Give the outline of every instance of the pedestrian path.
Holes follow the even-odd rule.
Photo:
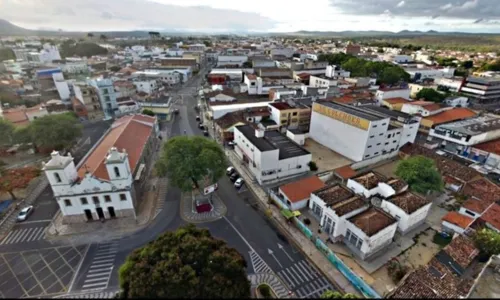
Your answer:
[[[219,197],[215,196],[212,197],[212,204],[213,208],[211,211],[202,213],[197,213],[194,207],[191,195],[185,195],[182,197],[181,210],[181,218],[187,222],[196,223],[211,222],[219,219],[223,217],[227,212],[227,208],[223,202],[221,201]]]
[[[158,198],[156,204],[154,216],[153,218],[156,218],[161,211],[162,211],[166,201],[165,196],[167,192],[168,183],[166,178],[158,178],[157,184],[156,188],[158,189]]]
[[[289,267],[282,270],[277,273],[280,278],[294,291],[295,295],[301,298],[319,298],[324,291],[329,290],[335,291],[332,285],[312,266],[306,261],[302,260]]]
[[[262,283],[265,283],[269,285],[272,289],[278,298],[286,298],[290,297],[289,292],[289,291],[286,287],[280,280],[278,280],[280,279],[273,274],[262,273],[264,274],[252,274],[247,277],[250,281],[252,286],[255,287]]]
[[[250,259],[251,259],[251,263],[255,273],[268,273],[273,274],[273,272],[271,269],[259,255],[254,251],[249,251]]]
[[[91,263],[89,270],[88,270],[84,280],[81,292],[83,293],[93,291],[105,289],[107,288],[111,276],[116,255],[118,251],[118,241],[111,241],[111,242],[99,244],[96,252]]]
[[[46,235],[46,226],[42,226],[44,227],[40,227],[24,228],[11,230],[8,234],[0,243],[0,245],[8,245],[22,243],[26,243],[40,240],[45,239]]]
[[[68,294],[55,297],[54,298],[75,299],[111,299],[115,297],[119,292],[120,291],[109,291],[105,292],[103,291],[101,292],[84,293],[72,294]]]

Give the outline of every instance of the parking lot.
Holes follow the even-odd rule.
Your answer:
[[[323,171],[332,170],[352,163],[353,161],[326,147],[320,144],[309,138],[305,142],[304,148],[309,151],[312,155],[312,159],[317,165],[319,171]]]
[[[88,245],[80,246],[68,246],[49,248],[44,249],[0,254],[0,297],[5,298],[38,297],[57,294],[67,292],[68,289],[79,263],[84,255]]]

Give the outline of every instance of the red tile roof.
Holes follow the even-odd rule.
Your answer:
[[[492,226],[498,230],[500,230],[500,205],[499,205],[495,203],[486,210],[486,211],[481,217],[482,220],[488,223]]]
[[[394,97],[396,98],[388,98],[383,101],[386,102],[390,104],[395,104],[406,103],[413,104],[410,101],[404,98],[398,97]]]
[[[406,191],[395,195],[387,199],[386,200],[392,203],[401,209],[408,214],[412,214],[419,209],[431,203],[432,201],[413,193]]]
[[[448,122],[459,120],[470,118],[476,116],[475,112],[466,108],[453,108],[455,109],[446,110],[435,115],[423,118],[426,120],[432,121],[435,124],[447,123]]]
[[[469,217],[461,214],[455,211],[451,211],[446,214],[442,219],[442,220],[457,226],[463,229],[469,228],[470,224],[475,220],[471,217]]]
[[[367,236],[371,237],[380,231],[397,222],[392,216],[382,210],[372,207],[369,208],[369,209],[347,220],[363,231]]]
[[[466,237],[462,235],[458,235],[442,250],[445,252],[456,262],[464,269],[468,267],[471,263],[474,258],[479,254],[479,250],[475,247],[474,243],[471,239]]]
[[[109,176],[105,165],[105,161],[107,154],[111,147],[116,147],[121,153],[124,148],[127,153],[131,170],[134,172],[147,142],[154,129],[155,117],[143,115],[135,115],[131,116],[125,116],[115,121],[112,125],[111,129],[87,158],[78,170],[78,176],[83,177],[87,170],[96,177],[105,180],[109,180]]]
[[[467,183],[464,187],[462,193],[468,196],[476,198],[485,201],[483,202],[491,203],[500,200],[500,187],[486,178],[482,177],[478,179]]]
[[[285,194],[289,201],[293,203],[309,198],[311,193],[315,191],[324,187],[326,185],[316,176],[312,176],[310,177],[286,184],[287,185],[280,186],[280,189],[284,195]]]
[[[491,205],[491,203],[483,200],[472,198],[470,199],[469,199],[463,203],[462,207],[466,209],[476,213],[481,214]]]
[[[348,179],[353,177],[357,175],[357,172],[353,169],[352,169],[350,165],[346,165],[338,168],[334,170],[339,176],[345,179]]]
[[[474,148],[491,153],[493,153],[499,155],[500,155],[500,139],[496,139],[496,140],[489,141],[484,143],[478,144],[472,147]]]

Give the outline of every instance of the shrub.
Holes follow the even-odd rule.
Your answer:
[[[269,286],[266,284],[262,284],[258,286],[259,293],[265,298],[267,299],[272,298],[271,290]]]
[[[397,260],[393,260],[389,263],[388,268],[388,272],[392,279],[395,284],[397,284],[406,274],[409,270],[408,266],[401,265]]]
[[[311,171],[317,171],[318,169],[317,165],[314,161],[310,161],[308,164],[309,167]]]

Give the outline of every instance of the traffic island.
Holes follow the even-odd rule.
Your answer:
[[[255,291],[256,293],[256,297],[262,299],[268,299],[277,298],[277,297],[272,289],[269,285],[265,283],[262,283],[258,285]]]
[[[202,195],[197,191],[193,191],[191,192],[183,193],[181,198],[180,215],[184,221],[192,223],[203,223],[216,221],[224,217],[227,212],[227,208],[221,199],[213,192],[211,198],[208,196]]]

